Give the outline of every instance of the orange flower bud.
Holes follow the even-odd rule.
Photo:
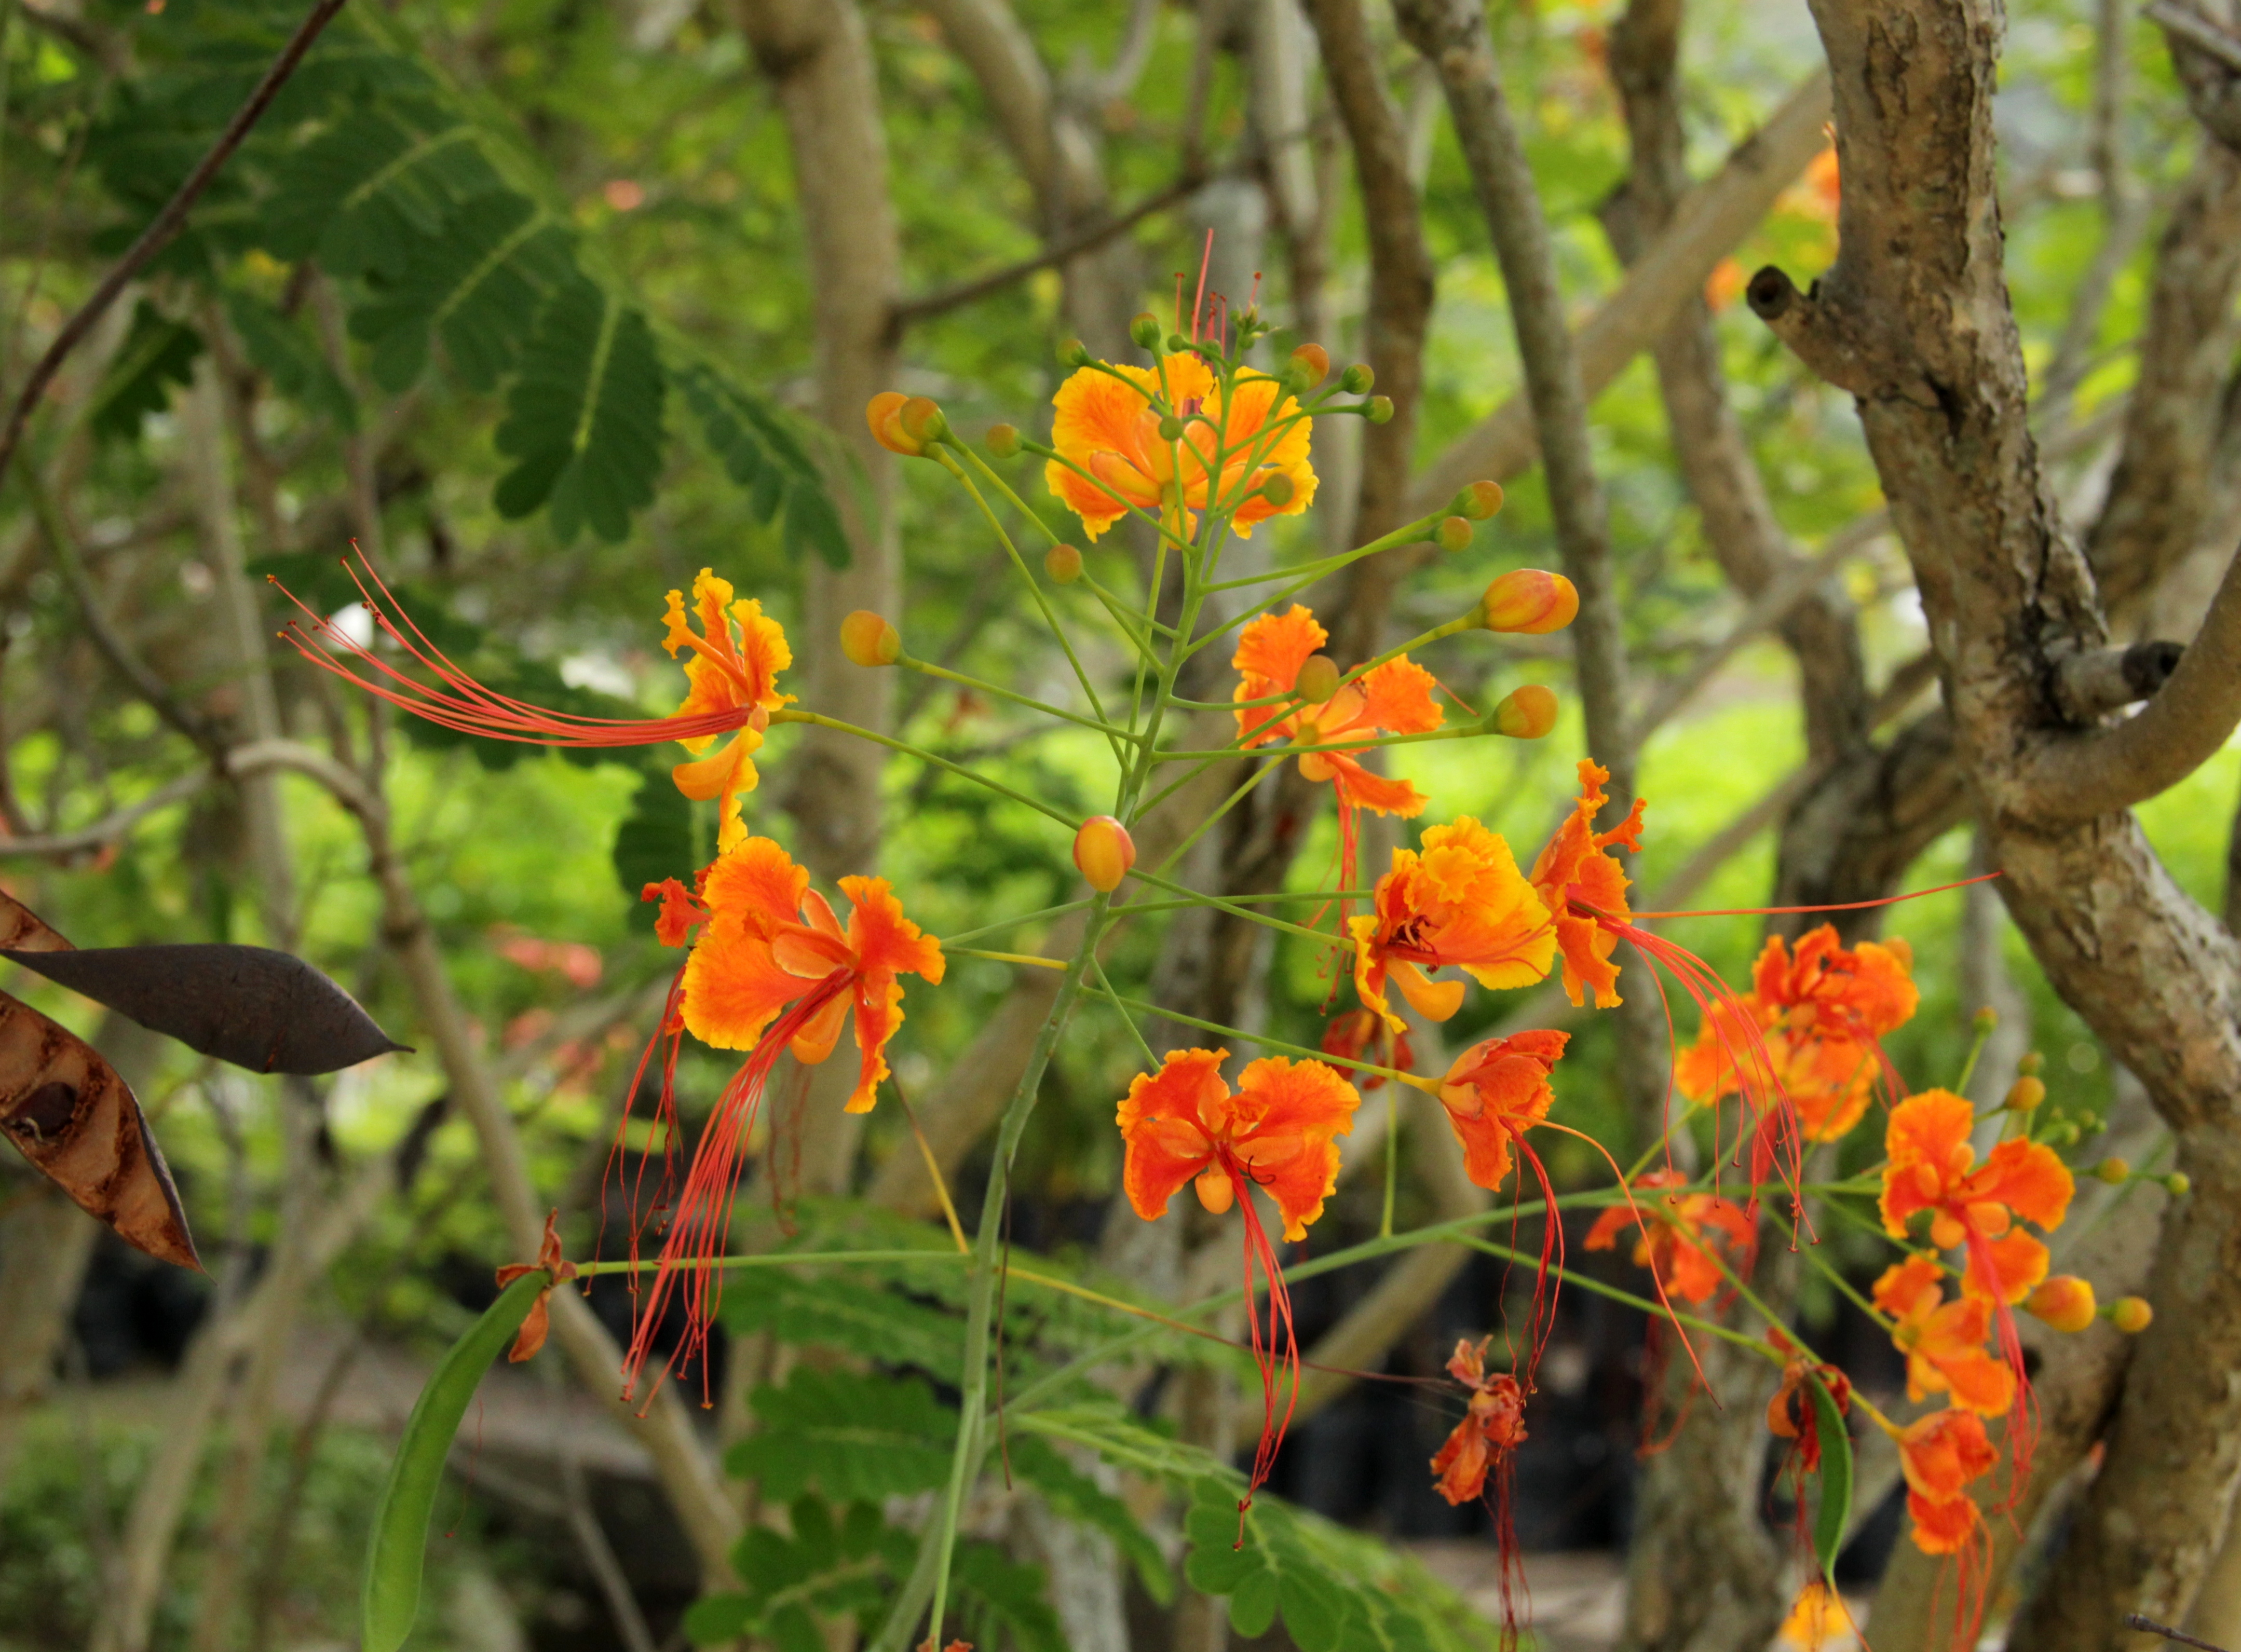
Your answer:
[[[2046,1087],[2044,1081],[2034,1076],[2025,1075],[2017,1079],[2008,1092],[2004,1105],[2007,1110],[2016,1112],[2030,1112],[2045,1101]]]
[[[1504,492],[1498,484],[1489,480],[1482,480],[1474,483],[1459,492],[1449,505],[1451,513],[1475,521],[1489,518],[1501,509],[1504,500]]]
[[[880,614],[868,610],[856,610],[846,616],[840,625],[840,642],[845,657],[858,666],[871,667],[891,665],[901,656],[901,641],[896,627]]]
[[[990,427],[986,438],[986,445],[994,457],[1007,459],[1016,456],[1020,450],[1020,436],[1017,427],[1007,423],[1000,423]]]
[[[1511,738],[1537,739],[1546,735],[1555,726],[1560,706],[1556,697],[1547,686],[1529,683],[1514,690],[1496,705],[1488,719],[1495,732]]]
[[[1083,554],[1079,549],[1070,545],[1062,544],[1054,546],[1047,553],[1044,561],[1047,574],[1054,582],[1063,585],[1074,583],[1081,578],[1084,571]]]
[[[2108,1316],[2117,1329],[2128,1335],[2136,1335],[2144,1331],[2152,1321],[2154,1315],[2152,1306],[2138,1296],[2126,1296],[2113,1303],[2107,1311]]]
[[[1442,519],[1435,531],[1434,540],[1440,549],[1453,554],[1468,547],[1472,541],[1474,531],[1471,522],[1462,515],[1449,515]]]
[[[2097,1316],[2094,1290],[2088,1281],[2075,1275],[2061,1274],[2050,1277],[2031,1292],[2023,1303],[2025,1310],[2060,1332],[2073,1333],[2084,1330]]]
[[[948,436],[947,423],[937,404],[923,397],[907,397],[898,391],[885,391],[873,398],[866,406],[866,422],[876,440],[888,450],[905,456],[923,456],[927,447]]]
[[[1292,352],[1291,361],[1305,371],[1307,386],[1311,387],[1321,382],[1329,371],[1329,358],[1327,351],[1320,344],[1309,343],[1301,344]]]
[[[1338,692],[1341,674],[1335,662],[1328,655],[1319,653],[1311,656],[1303,662],[1294,680],[1294,688],[1308,704],[1316,706],[1326,703]]]
[[[1482,601],[1483,622],[1488,629],[1499,632],[1536,635],[1549,633],[1569,625],[1576,615],[1579,599],[1575,588],[1565,575],[1524,568],[1504,574],[1489,584]]]
[[[2112,1155],[2103,1160],[2095,1168],[2092,1174],[2104,1183],[2113,1186],[2120,1185],[2131,1179],[2131,1168],[2128,1160],[2119,1156]]]
[[[1077,833],[1073,851],[1075,864],[1091,886],[1100,893],[1109,893],[1118,886],[1135,862],[1135,849],[1129,834],[1118,820],[1109,816],[1095,816],[1086,820]]]

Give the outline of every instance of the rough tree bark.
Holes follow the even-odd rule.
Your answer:
[[[2106,748],[2112,732],[2068,724],[2053,688],[2062,659],[2106,639],[2090,569],[2050,502],[2027,424],[2024,366],[2003,275],[1991,115],[2001,18],[1992,0],[1893,0],[1872,8],[1816,0],[1813,9],[1832,69],[1843,190],[1838,260],[1809,294],[1771,269],[1753,278],[1751,305],[1811,369],[1852,394],[1921,592],[1957,753],[2010,907],[2054,987],[2145,1085],[2196,1189],[2164,1224],[2149,1293],[2160,1312],[2136,1348],[2104,1459],[2058,1562],[2017,1619],[2013,1642],[2041,1652],[2113,1652],[2130,1644],[2124,1613],[2182,1618],[2217,1545],[2241,1464],[2241,945],[2172,882],[2130,814],[2122,786],[2099,786],[2104,812],[2081,817],[2044,783],[2050,768]],[[2214,610],[2206,628],[2241,625],[2241,612]]]

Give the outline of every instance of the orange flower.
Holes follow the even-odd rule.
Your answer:
[[[1676,1058],[1674,1080],[1685,1095],[1709,1103],[1741,1088],[1744,1067],[1759,1067],[1796,1107],[1806,1140],[1836,1140],[1849,1132],[1865,1111],[1880,1065],[1875,1041],[1910,1019],[1919,995],[1910,978],[1911,952],[1901,940],[1843,948],[1833,926],[1824,925],[1798,940],[1794,956],[1782,937],[1769,937],[1755,966],[1753,991],[1732,1006],[1716,1002],[1705,1015],[1696,1043]]]
[[[1978,1167],[1970,1138],[1975,1116],[1969,1100],[1943,1089],[1932,1089],[1907,1099],[1891,1112],[1885,1138],[1889,1156],[1880,1206],[1885,1228],[1893,1238],[1904,1237],[1908,1219],[1924,1209],[1932,1213],[1930,1238],[1941,1249],[1966,1245],[1970,1253],[1963,1287],[2010,1304],[2019,1300],[2047,1274],[2048,1251],[2037,1239],[2010,1227],[2018,1217],[2050,1230],[2063,1221],[2074,1189],[2073,1175],[2048,1147],[2020,1139],[2001,1142]]]
[[[1909,1488],[1908,1508],[1914,1522],[1913,1540],[1925,1554],[1953,1554],[1967,1546],[1982,1527],[1982,1515],[1965,1488],[1993,1468],[1998,1459],[1980,1417],[1967,1410],[1950,1407],[1927,1415],[1902,1430],[1897,1436],[1903,1471]]]
[[[1644,1202],[1652,1223],[1637,1241],[1632,1259],[1636,1266],[1650,1267],[1667,1294],[1702,1305],[1725,1288],[1726,1278],[1710,1251],[1717,1247],[1738,1274],[1749,1268],[1755,1247],[1756,1224],[1738,1206],[1716,1195],[1701,1193],[1681,1197],[1668,1194]],[[1590,1229],[1584,1244],[1590,1250],[1614,1249],[1621,1234],[1643,1224],[1636,1210],[1623,1205],[1606,1208]],[[1685,1185],[1689,1178],[1678,1171],[1651,1171],[1635,1179],[1636,1188],[1657,1189]]]
[[[1329,1020],[1320,1044],[1328,1055],[1360,1061],[1375,1046],[1377,1063],[1404,1073],[1415,1071],[1413,1047],[1405,1030],[1390,1033],[1389,1046],[1381,1033],[1386,1032],[1380,1016],[1368,1008],[1342,1013]],[[1380,1073],[1357,1072],[1353,1080],[1364,1094],[1381,1087],[1388,1080]]]
[[[683,1023],[698,1039],[719,1049],[753,1049],[781,1012],[812,993],[820,998],[817,1009],[790,1035],[789,1048],[805,1064],[820,1063],[833,1053],[853,1006],[856,1041],[862,1058],[860,1081],[846,1107],[849,1112],[868,1111],[888,1070],[883,1051],[902,1023],[900,973],[915,973],[938,985],[946,967],[940,943],[906,919],[885,880],[846,877],[839,883],[852,908],[845,930],[826,898],[809,887],[808,875],[772,839],[751,836],[709,868],[700,892],[708,925],[684,967]]]
[[[1559,1031],[1528,1031],[1507,1037],[1490,1038],[1469,1047],[1451,1065],[1439,1093],[1451,1126],[1465,1148],[1467,1174],[1475,1184],[1488,1189],[1497,1189],[1509,1173],[1513,1143],[1521,1144],[1524,1131],[1545,1120],[1555,1099],[1548,1077],[1568,1045],[1569,1034]]]
[[[1830,1652],[1857,1643],[1857,1635],[1840,1594],[1818,1578],[1804,1585],[1776,1635],[1779,1644],[1805,1652]]]
[[[1505,840],[1468,815],[1426,832],[1422,852],[1395,848],[1392,869],[1376,885],[1374,913],[1349,920],[1356,950],[1355,980],[1361,1000],[1397,1028],[1402,1024],[1388,1006],[1384,989],[1388,976],[1408,1003],[1430,1020],[1443,1022],[1459,1008],[1465,991],[1462,980],[1430,981],[1424,972],[1451,963],[1491,990],[1522,986],[1545,980],[1554,959],[1557,937],[1547,907],[1519,872]]]
[[[1174,510],[1179,474],[1185,512],[1227,512],[1241,537],[1249,537],[1254,525],[1272,516],[1298,514],[1312,501],[1318,482],[1308,459],[1311,425],[1275,379],[1248,371],[1226,388],[1195,353],[1166,354],[1155,368],[1096,364],[1078,369],[1056,391],[1052,445],[1060,457],[1046,463],[1047,483],[1080,518],[1093,541],[1131,507],[1165,513]],[[1159,427],[1167,416],[1183,421],[1182,432],[1173,440],[1161,436]],[[1283,478],[1281,504],[1265,491],[1277,477]],[[1193,531],[1187,514],[1182,531]]]
[[[776,691],[775,676],[793,663],[782,626],[763,614],[759,600],[733,600],[733,585],[703,568],[692,584],[693,609],[701,630],[692,630],[681,592],[669,592],[664,646],[673,659],[685,649],[688,692],[675,715],[680,718],[743,713],[739,732],[719,750],[672,768],[672,778],[682,793],[698,801],[720,798],[719,850],[730,849],[746,834],[739,813],[739,793],[754,789],[759,776],[751,757],[761,746],[769,715],[796,698]],[[714,742],[713,734],[680,739],[688,752],[703,752]]]
[[[1266,706],[1236,712],[1241,745],[1248,749],[1281,739],[1305,746],[1372,742],[1381,733],[1425,732],[1441,726],[1444,714],[1432,698],[1434,679],[1404,655],[1375,667],[1321,702],[1288,711]],[[1328,636],[1308,609],[1294,604],[1286,614],[1261,614],[1243,626],[1232,664],[1242,674],[1233,698],[1245,702],[1294,692],[1303,667]],[[1332,780],[1341,815],[1342,886],[1352,886],[1355,813],[1360,807],[1409,819],[1421,813],[1428,800],[1410,783],[1374,773],[1345,751],[1317,751],[1299,757],[1300,772],[1310,780]]]
[[[1644,802],[1637,798],[1625,819],[1614,830],[1598,834],[1593,822],[1605,803],[1609,771],[1584,759],[1577,767],[1582,792],[1574,812],[1559,827],[1535,861],[1529,877],[1555,920],[1557,943],[1563,958],[1562,982],[1574,1006],[1584,1005],[1586,990],[1593,989],[1596,1008],[1609,1008],[1622,1002],[1617,990],[1618,966],[1610,960],[1619,936],[1602,919],[1624,923],[1631,917],[1625,894],[1629,881],[1608,848],[1616,843],[1638,853]]]
[[[1917,1255],[1885,1271],[1873,1287],[1875,1304],[1894,1317],[1893,1342],[1908,1360],[1908,1398],[1917,1401],[1937,1393],[1950,1393],[1951,1403],[1989,1417],[2007,1413],[2016,1399],[2017,1378],[2007,1365],[1988,1354],[1984,1346],[1991,1328],[1991,1306],[1983,1296],[1967,1294],[1950,1302],[1944,1299],[1942,1270],[1931,1260]]]
[[[1456,1507],[1482,1497],[1489,1470],[1502,1463],[1508,1454],[1529,1437],[1522,1422],[1524,1396],[1515,1380],[1508,1373],[1485,1374],[1483,1355],[1489,1338],[1473,1344],[1467,1339],[1459,1341],[1446,1369],[1471,1392],[1466,1414],[1430,1461],[1438,1495]]]
[[[1766,1421],[1770,1432],[1777,1437],[1797,1441],[1797,1464],[1802,1474],[1818,1472],[1821,1455],[1818,1409],[1806,1390],[1809,1381],[1816,1375],[1835,1401],[1840,1415],[1849,1414],[1851,1395],[1850,1380],[1835,1366],[1813,1361],[1779,1326],[1768,1328],[1767,1341],[1787,1358],[1781,1383],[1767,1406]]]
[[[1349,1134],[1359,1094],[1335,1070],[1320,1061],[1268,1058],[1248,1064],[1234,1094],[1220,1073],[1228,1052],[1190,1049],[1169,1053],[1158,1074],[1138,1074],[1117,1111],[1125,1145],[1124,1187],[1135,1211],[1146,1220],[1157,1220],[1185,1182],[1194,1182],[1202,1206],[1217,1215],[1229,1210],[1241,1185],[1248,1180],[1267,1192],[1284,1217],[1286,1240],[1300,1240],[1321,1214],[1341,1160],[1335,1136]]]

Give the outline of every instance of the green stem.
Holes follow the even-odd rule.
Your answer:
[[[1114,739],[1134,743],[1139,737],[1097,718],[1074,713],[994,684],[905,654],[897,659],[897,665],[999,698],[1073,724],[1099,732]]]
[[[1056,821],[1071,833],[1078,830],[1080,823],[1048,805],[912,743],[818,713],[787,708],[771,714],[773,726],[786,723],[806,724],[848,733],[915,758],[970,781]]]

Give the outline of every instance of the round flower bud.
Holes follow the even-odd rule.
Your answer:
[[[1394,414],[1394,406],[1389,398],[1381,395],[1373,397],[1365,404],[1365,416],[1371,424],[1381,425],[1389,422]]]
[[[1442,519],[1435,531],[1434,540],[1441,550],[1453,553],[1467,549],[1472,542],[1474,531],[1471,522],[1462,515],[1449,515]]]
[[[1295,679],[1294,688],[1308,705],[1320,706],[1328,701],[1339,690],[1341,673],[1335,661],[1328,654],[1317,653],[1303,662]]]
[[[2129,1180],[2131,1174],[2131,1167],[2126,1160],[2118,1156],[2111,1156],[2104,1159],[2094,1169],[2092,1174],[2104,1183],[2113,1186],[2122,1184]]]
[[[846,616],[840,625],[840,639],[843,655],[857,666],[872,667],[892,665],[900,656],[902,651],[900,635],[895,626],[879,613],[867,610],[856,610]]]
[[[873,398],[866,406],[866,424],[878,442],[890,451],[906,456],[923,456],[928,445],[947,435],[947,426],[938,405],[926,398],[909,398],[899,391],[885,391]]]
[[[1081,579],[1084,571],[1083,554],[1079,549],[1070,545],[1062,544],[1054,546],[1045,555],[1044,563],[1047,574],[1054,582],[1062,585],[1069,585]]]
[[[1180,354],[1190,351],[1193,341],[1177,331],[1169,334],[1166,341],[1166,352],[1169,354]]]
[[[1975,1014],[1972,1024],[1973,1029],[1979,1036],[1986,1036],[1997,1028],[1999,1019],[1996,1007],[1988,1005],[1981,1007]]]
[[[1292,353],[1290,362],[1304,371],[1306,387],[1311,387],[1321,382],[1329,371],[1329,360],[1328,353],[1321,344],[1309,343],[1300,345]]]
[[[1281,509],[1291,503],[1296,493],[1295,485],[1289,476],[1281,472],[1271,472],[1262,485],[1259,492],[1269,504]]]
[[[1128,833],[1118,820],[1109,816],[1096,816],[1086,820],[1077,833],[1073,850],[1075,864],[1091,886],[1100,893],[1110,893],[1120,885],[1135,861],[1135,848]]]
[[[998,458],[1007,459],[1015,457],[1020,450],[1020,433],[1016,426],[1007,423],[1000,423],[991,426],[987,434],[986,445],[992,454]]]
[[[2035,1076],[2026,1075],[2017,1079],[2008,1092],[2004,1105],[2008,1111],[2025,1113],[2034,1110],[2045,1100],[2046,1088],[2043,1081]]]
[[[2185,1197],[2191,1191],[2191,1178],[2184,1172],[2173,1172],[2162,1178],[2167,1193],[2174,1198]]]
[[[1172,442],[1181,439],[1185,433],[1185,426],[1181,418],[1170,415],[1160,418],[1157,428],[1159,435],[1162,440]]]
[[[1161,339],[1161,327],[1155,314],[1148,311],[1138,312],[1129,324],[1129,337],[1138,346],[1147,351],[1157,351]]]
[[[2061,1274],[2048,1278],[2027,1296],[2023,1305],[2025,1310],[2060,1332],[2073,1333],[2084,1330],[2095,1320],[2097,1311],[2093,1287],[2088,1281],[2075,1275]]]
[[[1500,510],[1504,501],[1504,492],[1498,484],[1489,480],[1482,480],[1474,483],[1459,492],[1450,505],[1450,512],[1475,521],[1488,519]]]
[[[1360,395],[1367,392],[1374,386],[1375,373],[1368,365],[1358,363],[1350,365],[1342,371],[1340,381],[1341,388],[1347,393]]]
[[[1566,576],[1540,570],[1521,569],[1502,575],[1488,585],[1482,604],[1485,628],[1499,632],[1535,635],[1545,634],[1569,625],[1578,612],[1578,593]]]
[[[2044,1057],[2039,1053],[2032,1050],[2018,1059],[2017,1069],[2019,1074],[2025,1076],[2034,1076],[2043,1069]]]
[[[1092,359],[1092,355],[1080,338],[1068,338],[1059,346],[1057,353],[1060,365],[1068,368],[1078,369],[1088,365]]]
[[[2137,1335],[2147,1329],[2155,1316],[2151,1305],[2139,1296],[2126,1296],[2111,1304],[2107,1312],[2108,1317],[2118,1330],[2129,1335]]]
[[[1537,684],[1526,684],[1513,691],[1496,705],[1487,720],[1494,732],[1510,738],[1536,739],[1543,737],[1554,727],[1558,713],[1558,699],[1550,689]]]

